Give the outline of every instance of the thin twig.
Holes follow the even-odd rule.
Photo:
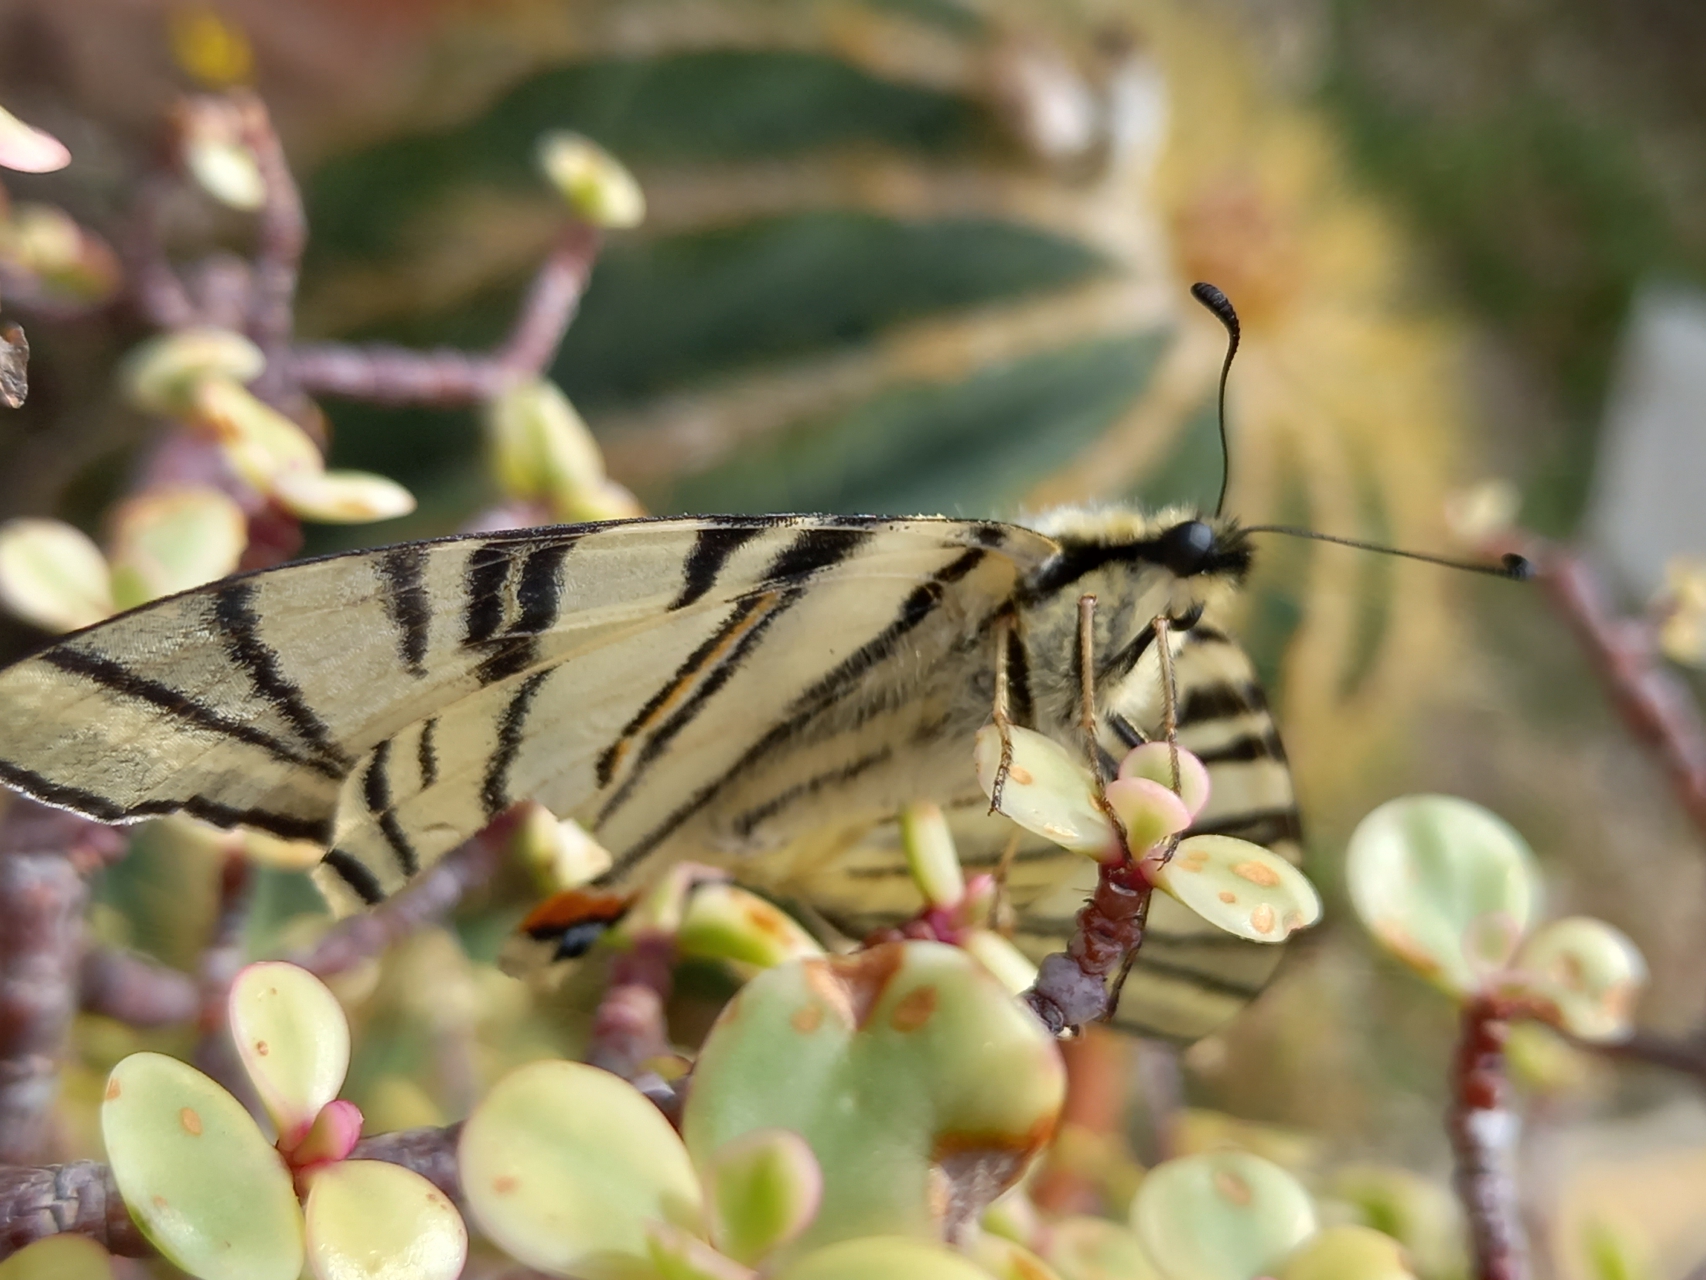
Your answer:
[[[584,293],[599,248],[600,234],[588,224],[571,223],[536,276],[507,339],[485,355],[444,348],[420,351],[382,344],[298,344],[287,356],[290,374],[304,391],[388,404],[460,405],[486,401],[518,378],[539,375],[549,366]]]
[[[89,1237],[115,1256],[152,1257],[156,1252],[130,1218],[109,1167],[93,1160],[41,1167],[0,1167],[0,1261],[27,1244],[54,1234],[73,1233]],[[442,1128],[424,1128],[379,1135],[358,1142],[350,1158],[379,1160],[400,1165],[421,1174],[460,1205],[462,1198],[456,1163],[456,1147],[461,1127],[459,1123]]]
[[[96,946],[85,953],[79,971],[79,996],[82,1010],[118,1020],[134,1027],[165,1026],[189,1022],[200,1013],[200,990],[194,978],[182,971],[127,951]]]
[[[1527,1254],[1513,1172],[1513,1155],[1519,1120],[1509,1104],[1509,1085],[1503,1053],[1508,1031],[1507,1013],[1492,1000],[1473,998],[1462,1008],[1462,1033],[1453,1065],[1451,1106],[1447,1116],[1447,1130],[1455,1157],[1454,1182],[1469,1225],[1475,1280],[1528,1280]]]
[[[469,892],[487,882],[498,867],[520,814],[519,808],[506,813],[418,875],[406,888],[374,909],[340,920],[306,953],[293,957],[293,962],[324,978],[342,972],[363,960],[379,954],[392,945],[449,913]]]
[[[1702,835],[1706,835],[1706,724],[1687,684],[1664,664],[1649,620],[1619,616],[1608,602],[1606,589],[1584,559],[1563,547],[1537,540],[1524,540],[1519,549],[1536,565],[1536,577],[1552,604],[1570,625],[1631,732],[1658,756],[1678,801]]]

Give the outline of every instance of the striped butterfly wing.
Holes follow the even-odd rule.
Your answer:
[[[635,880],[659,854],[674,856],[728,835],[714,824],[737,798],[750,808],[787,791],[795,753],[836,735],[822,726],[852,716],[870,690],[901,671],[923,682],[922,653],[985,665],[977,641],[1022,574],[1054,550],[1050,540],[1011,526],[933,519],[757,517],[616,522],[447,539],[284,566],[179,595],[70,636],[0,674],[0,780],[42,800],[115,822],[180,810],[222,825],[240,824],[329,846],[319,881],[338,908],[379,900],[518,798],[531,797],[594,826],[619,859],[610,882]]]
[[[1180,744],[1203,759],[1211,778],[1211,798],[1190,833],[1226,834],[1265,845],[1295,863],[1301,858],[1300,828],[1289,767],[1251,660],[1234,640],[1205,623],[1178,637],[1174,660]],[[1283,947],[1249,942],[1224,933],[1162,893],[1154,895],[1143,946],[1120,994],[1113,1024],[1134,1033],[1188,1044],[1219,1028],[1262,990],[1280,961]],[[1009,852],[1016,828],[1004,818],[988,815],[986,797],[967,792],[946,806],[961,858],[969,871],[991,870],[1007,858],[1006,897],[1015,909],[1013,941],[1034,960],[1066,948],[1079,910],[1095,887],[1097,872],[1092,861],[1027,835]],[[858,937],[908,918],[921,906],[900,852],[898,830],[892,822],[876,830],[808,895],[811,907],[850,936]],[[1122,735],[1112,727],[1117,718],[1152,738],[1159,733],[1153,673],[1146,670],[1101,699],[1106,744],[1116,748]]]

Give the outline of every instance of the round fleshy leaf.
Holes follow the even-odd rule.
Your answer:
[[[1627,936],[1603,921],[1586,917],[1567,917],[1542,926],[1522,947],[1515,962],[1520,987],[1552,1006],[1549,1020],[1580,1039],[1602,1043],[1627,1037],[1632,1027],[1634,1005],[1649,975],[1641,952]]]
[[[341,1099],[335,1099],[323,1107],[302,1139],[289,1151],[289,1161],[300,1176],[303,1170],[319,1165],[345,1160],[359,1141],[363,1124],[363,1114],[354,1103]]]
[[[1158,741],[1143,744],[1129,752],[1121,761],[1118,771],[1118,779],[1139,778],[1154,781],[1171,790],[1174,750],[1168,742]],[[1180,787],[1179,794],[1187,810],[1193,817],[1203,809],[1210,795],[1210,778],[1205,765],[1191,752],[1179,749],[1177,753]]]
[[[1277,1280],[1415,1280],[1416,1273],[1409,1265],[1402,1247],[1391,1237],[1368,1227],[1356,1225],[1340,1225],[1327,1228],[1309,1239],[1289,1257],[1278,1273]]]
[[[928,905],[936,907],[953,907],[964,897],[966,886],[951,832],[940,806],[916,801],[902,809],[899,821],[901,845],[913,878]]]
[[[316,976],[297,966],[283,962],[264,962],[246,966],[233,981],[228,1000],[230,1028],[239,1057],[277,1129],[282,1150],[289,1150],[302,1140],[323,1108],[334,1099],[342,1086],[349,1062],[350,1040],[347,1019],[335,996]]]
[[[70,152],[59,140],[50,134],[25,123],[4,108],[0,108],[0,167],[20,172],[42,173],[60,170],[71,162]]]
[[[466,1121],[458,1146],[459,1169],[469,1210],[480,1229],[502,1249],[525,1264],[558,1275],[571,1275],[587,1280],[625,1280],[644,1273],[649,1252],[645,1224],[657,1220],[698,1232],[702,1213],[700,1184],[680,1140],[658,1109],[632,1086],[611,1074],[576,1062],[546,1061],[526,1065],[500,1080]]]
[[[104,619],[114,611],[109,568],[100,550],[84,533],[63,522],[45,518],[16,518],[0,526],[0,601],[13,614],[43,629],[56,632],[71,631]]]
[[[1138,856],[1188,827],[1191,820],[1191,814],[1184,801],[1166,785],[1146,778],[1135,777],[1116,780],[1106,786],[1106,797],[1126,830],[1126,845]]]
[[[210,377],[199,382],[190,392],[195,420],[213,433],[233,471],[246,483],[263,492],[270,492],[277,477],[288,471],[322,472],[324,463],[317,445],[296,423],[255,396],[234,380]]]
[[[509,859],[530,869],[540,890],[547,894],[580,887],[595,879],[612,865],[613,857],[585,828],[571,819],[559,820],[545,807],[533,802],[524,802],[521,815],[513,828],[507,851]]]
[[[398,1165],[372,1160],[345,1160],[314,1173],[304,1205],[308,1261],[317,1280],[456,1280],[466,1261],[468,1237],[462,1218],[450,1200],[426,1178]]]
[[[536,151],[541,169],[578,216],[593,225],[612,228],[629,228],[642,222],[646,212],[643,192],[628,170],[597,144],[578,134],[554,131],[541,137]]]
[[[816,1251],[779,1273],[774,1280],[889,1280],[993,1280],[990,1273],[943,1245],[896,1237],[869,1237],[845,1241]]]
[[[1070,850],[1098,856],[1117,844],[1117,833],[1095,799],[1094,780],[1081,758],[1040,733],[1015,726],[1008,729],[1013,751],[1010,767],[1001,792],[999,811],[1022,827]],[[992,797],[1002,752],[1001,733],[995,725],[985,725],[976,736],[974,754],[978,778],[985,795]]]
[[[174,331],[143,342],[126,357],[120,371],[121,384],[130,402],[145,413],[180,414],[190,409],[197,386],[210,379],[242,384],[252,380],[265,369],[265,356],[255,344],[240,334],[224,329],[194,328]]]
[[[605,481],[604,461],[595,439],[572,404],[553,381],[541,378],[514,383],[487,405],[486,422],[494,473],[502,490],[512,497],[550,502],[559,516],[567,515],[576,495],[597,490]]]
[[[1046,1258],[1064,1280],[1160,1280],[1160,1275],[1134,1232],[1113,1222],[1098,1218],[1078,1216],[1051,1222],[1047,1236]]]
[[[302,468],[278,472],[271,478],[269,490],[283,506],[302,519],[322,523],[362,523],[396,518],[414,511],[417,502],[408,489],[385,477],[361,471],[324,471]]]
[[[1211,923],[1239,937],[1259,942],[1283,942],[1291,933],[1318,922],[1322,910],[1319,895],[1299,869],[1264,847],[1230,837],[1204,835],[1188,837],[1179,843],[1171,859],[1148,874],[1154,884]]]
[[[304,1259],[303,1225],[289,1170],[244,1108],[214,1081],[188,1065],[156,1053],[138,1053],[121,1060],[110,1075],[101,1112],[103,1138],[113,1175],[130,1213],[148,1238],[171,1263],[201,1280],[296,1280]]]
[[[709,1206],[711,1238],[720,1250],[739,1261],[755,1264],[776,1248],[798,1237],[816,1214],[822,1194],[822,1175],[810,1148],[797,1133],[772,1128],[744,1134],[715,1151],[704,1166],[703,1179]]]
[[[654,1222],[647,1224],[647,1236],[652,1265],[659,1280],[757,1280],[758,1273],[716,1250],[709,1244],[683,1229],[666,1223]]]
[[[683,1137],[703,1168],[724,1145],[755,1130],[782,1128],[803,1136],[825,1177],[822,1205],[798,1248],[877,1233],[941,1237],[947,1215],[970,1219],[1016,1179],[1052,1134],[1063,1096],[1064,1076],[1058,1049],[1041,1025],[979,963],[956,948],[929,942],[889,943],[849,956],[795,962],[760,974],[726,1006],[702,1047],[683,1120]]]
[[[1506,823],[1480,806],[1450,796],[1404,796],[1381,806],[1365,817],[1352,835],[1347,852],[1347,881],[1353,904],[1368,929],[1382,945],[1412,969],[1449,992],[1461,995],[1479,991],[1487,976],[1505,967],[1532,918],[1539,892],[1538,874],[1526,842]]]
[[[112,581],[116,607],[123,609],[213,581],[235,571],[248,541],[247,518],[234,500],[221,491],[206,486],[151,490],[119,505],[112,518]]]
[[[823,948],[800,924],[776,905],[746,890],[724,882],[711,882],[691,889],[675,940],[682,957],[723,961],[768,969],[793,959],[823,954]]]
[[[88,1238],[69,1234],[60,1234],[36,1240],[0,1263],[0,1280],[114,1280],[111,1259],[104,1249]]]
[[[1049,1264],[1018,1242],[993,1234],[977,1235],[966,1251],[976,1264],[998,1280],[1064,1280]]]
[[[1171,1280],[1249,1280],[1272,1273],[1287,1256],[1316,1230],[1315,1212],[1307,1194],[1292,1176],[1273,1163],[1242,1151],[1218,1151],[1168,1161],[1152,1169],[1141,1182],[1131,1208],[1132,1224],[1152,1262]]]

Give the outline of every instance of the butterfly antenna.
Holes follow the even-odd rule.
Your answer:
[[[1220,376],[1218,394],[1218,422],[1223,464],[1222,482],[1215,510],[1216,517],[1222,513],[1228,489],[1230,467],[1226,412],[1226,393],[1230,369],[1239,346],[1241,329],[1235,309],[1223,291],[1211,283],[1199,282],[1191,286],[1190,291],[1193,297],[1220,320],[1228,332],[1229,341]]]
[[[1368,551],[1426,562],[1451,568],[1519,581],[1528,580],[1533,576],[1533,568],[1529,559],[1514,553],[1503,554],[1498,564],[1462,560],[1409,550],[1390,547],[1375,543],[1327,534],[1291,526],[1249,526],[1242,529],[1243,533],[1271,533],[1332,543]]]

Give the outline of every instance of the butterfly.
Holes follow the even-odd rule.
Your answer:
[[[1094,594],[1093,674],[1099,753],[1109,760],[1160,731],[1162,682],[1153,619],[1170,619],[1179,742],[1208,764],[1214,794],[1193,830],[1241,836],[1297,858],[1299,826],[1286,759],[1250,662],[1219,620],[1250,565],[1250,546],[1234,523],[1193,513],[1064,508],[1025,522],[817,515],[645,518],[461,536],[331,556],[241,575],[152,603],[64,638],[0,673],[0,781],[47,803],[117,824],[174,812],[325,846],[315,879],[339,911],[377,903],[514,803],[529,798],[583,824],[614,856],[595,889],[634,892],[679,860],[709,863],[855,938],[913,916],[921,904],[900,851],[894,815],[914,799],[943,805],[968,868],[993,869],[1015,831],[978,790],[970,746],[990,714],[999,665],[1015,721],[1080,748],[1079,598]],[[1115,1021],[1143,1033],[1187,1042],[1213,1029],[1262,988],[1279,949],[1237,940],[1159,897]],[[1005,891],[1015,913],[1014,942],[1035,957],[1061,948],[1096,872],[1089,859],[1034,841],[1008,856]]]

